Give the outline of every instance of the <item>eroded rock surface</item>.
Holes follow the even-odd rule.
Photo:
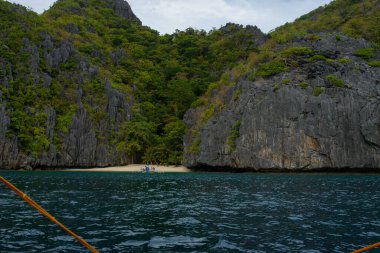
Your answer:
[[[241,80],[236,86],[229,89],[225,95],[223,108],[199,128],[199,109],[191,109],[184,119],[190,129],[184,140],[185,148],[185,165],[192,167],[222,167],[261,170],[306,170],[329,169],[380,169],[380,73],[379,68],[370,67],[366,62],[354,56],[353,51],[369,45],[363,40],[357,41],[344,37],[340,44],[328,36],[316,43],[298,42],[303,46],[311,46],[318,54],[329,56],[336,60],[308,62],[286,73],[282,73],[268,79],[260,78],[254,81]],[[325,78],[329,75],[333,75],[344,82],[344,87],[336,87]],[[343,57],[349,57],[350,61],[341,64],[337,59]],[[236,126],[238,126],[236,139],[231,137]],[[305,81],[309,87],[303,88],[298,85]],[[289,80],[289,84],[283,84],[285,79]],[[240,95],[236,98],[237,90]]]

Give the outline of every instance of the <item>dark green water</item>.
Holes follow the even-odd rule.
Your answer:
[[[380,241],[380,175],[368,175],[278,174],[150,174],[116,173],[60,173],[38,172],[32,173],[10,172],[0,172],[1,176],[5,177],[21,189],[50,212],[59,220],[86,239],[102,252],[304,252],[348,252],[366,245]],[[78,243],[22,201],[1,184],[0,189],[0,252],[87,252]]]

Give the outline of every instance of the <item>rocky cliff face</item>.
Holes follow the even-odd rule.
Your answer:
[[[110,81],[99,74],[98,66],[90,62],[88,58],[80,54],[70,41],[64,39],[58,40],[46,31],[40,34],[41,38],[38,43],[31,41],[27,36],[20,38],[21,44],[19,50],[13,49],[15,57],[11,58],[4,54],[0,54],[0,168],[5,169],[53,167],[85,167],[118,165],[128,163],[128,157],[123,153],[117,151],[112,143],[121,126],[132,118],[132,108],[135,103],[131,94],[114,89]],[[99,82],[98,87],[100,91],[96,94],[92,92],[91,88],[86,88],[87,83]],[[115,2],[115,10],[126,11],[126,4]],[[29,117],[28,122],[32,122],[34,126],[28,127],[23,116]],[[68,112],[66,120],[62,124],[62,119],[66,115],[61,111]],[[54,103],[54,101],[63,102],[63,106]],[[26,145],[24,139],[28,139],[30,144]],[[38,115],[42,116],[42,120],[37,119]],[[9,47],[1,45],[8,48],[5,52],[10,52]],[[73,97],[73,101],[64,101]],[[73,109],[67,111],[67,105]],[[24,63],[19,59],[24,56]],[[24,113],[20,118],[16,115]],[[46,95],[39,94],[42,90]],[[43,147],[42,152],[38,145]],[[96,120],[93,118],[100,114]],[[61,96],[58,101],[56,96]],[[32,102],[29,98],[35,98]],[[58,89],[58,93],[53,90]]]
[[[134,13],[128,2],[124,0],[78,0],[73,2],[69,2],[66,0],[59,0],[54,4],[53,8],[57,8],[67,13],[72,13],[76,15],[83,16],[89,15],[85,10],[85,8],[92,6],[93,8],[97,8],[104,7],[111,9],[119,16],[124,18],[135,22],[141,26],[141,21]],[[55,18],[57,18],[58,13],[55,13]]]
[[[142,24],[140,20],[138,18],[133,12],[128,2],[127,2],[123,0],[109,0],[111,7],[113,8],[117,15],[121,16],[127,19],[130,19],[135,21],[139,24],[141,25]]]
[[[78,99],[77,109],[66,132],[58,131],[56,125],[58,120],[56,110],[50,106],[45,106],[46,119],[45,136],[49,142],[49,146],[43,154],[37,155],[24,152],[21,148],[20,140],[10,132],[10,118],[6,110],[13,110],[8,108],[5,101],[0,100],[0,168],[5,169],[53,167],[83,167],[106,166],[119,165],[128,163],[128,157],[122,152],[118,152],[111,143],[112,137],[120,128],[123,123],[127,122],[131,119],[133,102],[126,102],[127,95],[112,89],[108,81],[105,82],[105,91],[107,98],[107,102],[104,107],[99,109],[105,111],[105,117],[95,124],[87,110],[84,106],[81,99],[86,99],[85,97]],[[55,138],[59,138],[60,142],[56,143]],[[82,93],[79,89],[78,93]]]
[[[87,108],[83,105],[82,101],[92,98],[82,94],[81,87],[77,91],[77,102],[74,114],[66,131],[61,131],[57,129],[58,116],[55,108],[46,104],[45,109],[46,121],[44,135],[48,141],[48,146],[42,154],[37,155],[22,151],[20,141],[12,132],[10,126],[10,118],[7,112],[12,112],[14,109],[7,107],[7,102],[0,99],[0,168],[4,169],[8,169],[44,167],[83,167],[106,166],[119,165],[128,163],[128,157],[123,153],[117,151],[111,142],[113,137],[121,127],[124,122],[128,122],[132,116],[132,111],[133,101],[127,101],[129,96],[118,91],[112,88],[109,81],[105,81],[104,88],[104,98],[106,102],[105,105],[93,104],[98,110],[104,112],[104,117],[95,123],[91,118]],[[64,55],[56,54],[58,59],[64,58]]]
[[[336,35],[322,35],[322,39],[314,42],[300,40],[294,43],[295,46],[310,47],[318,56],[312,61],[301,61],[297,67],[269,78],[257,78],[253,81],[240,80],[235,87],[231,87],[224,93],[223,104],[206,123],[199,124],[202,108],[190,110],[184,118],[190,129],[184,140],[185,150],[185,165],[191,167],[221,167],[260,170],[302,170],[363,168],[364,169],[380,169],[380,73],[379,68],[370,67],[367,62],[354,55],[355,49],[371,47],[370,43],[363,40],[354,40],[339,34],[339,42]],[[220,92],[214,91],[214,97],[220,96]]]
[[[180,164],[182,157],[182,139],[185,129],[182,119],[185,112],[190,106],[207,88],[210,83],[218,80],[226,68],[241,60],[245,60],[251,52],[256,52],[258,47],[267,37],[257,27],[229,24],[221,29],[208,33],[191,29],[168,36],[160,36],[158,32],[142,25],[125,0],[59,0],[47,11],[39,15],[21,6],[0,0],[0,117],[0,168],[69,167],[85,167],[119,165],[147,160],[163,163]]]
[[[379,48],[378,24],[379,8],[375,0],[354,1],[336,0],[331,4],[299,19],[295,24],[287,24],[270,35],[263,34],[257,27],[228,24],[220,29],[207,32],[190,29],[170,35],[161,36],[155,31],[142,25],[125,0],[58,0],[51,9],[39,15],[21,6],[0,0],[0,159],[0,169],[47,167],[87,167],[121,165],[142,159],[165,163],[180,164],[182,157],[182,138],[186,128],[182,121],[183,114],[191,106],[196,108],[187,112],[185,120],[190,129],[185,138],[185,165],[192,167],[206,166],[261,170],[307,170],[331,168],[379,168],[380,127],[379,88],[379,56],[375,48]],[[345,37],[343,33],[355,38],[363,37],[369,41]]]

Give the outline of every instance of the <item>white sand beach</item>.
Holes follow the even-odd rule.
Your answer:
[[[115,167],[98,168],[80,169],[66,169],[63,171],[80,172],[141,172],[141,169],[145,167],[145,165],[143,164],[134,164],[132,165],[123,166]],[[186,173],[191,172],[191,170],[183,166],[169,166],[155,165],[155,172],[160,173],[171,173],[169,172],[178,173]]]

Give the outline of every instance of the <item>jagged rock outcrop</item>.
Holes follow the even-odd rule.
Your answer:
[[[243,25],[232,23],[227,23],[226,25],[221,27],[220,30],[224,35],[230,36],[235,34],[244,29],[248,32],[246,33],[252,35],[249,37],[244,37],[244,41],[240,42],[243,43],[252,43],[258,46],[262,45],[270,36],[264,33],[256,26],[248,25],[244,27]]]
[[[125,154],[116,150],[115,146],[111,143],[121,126],[132,118],[132,108],[134,101],[131,95],[114,89],[110,81],[105,79],[100,101],[94,101],[93,95],[84,93],[84,86],[86,82],[91,82],[94,78],[98,78],[98,67],[90,62],[86,57],[81,56],[68,40],[56,41],[46,32],[40,44],[36,44],[27,38],[23,38],[19,54],[28,56],[28,60],[25,65],[24,72],[12,70],[12,63],[0,55],[1,78],[0,83],[0,169],[21,169],[65,167],[84,167],[107,166],[127,164],[129,158]],[[11,124],[11,116],[16,109],[7,104],[9,97],[8,89],[11,81],[28,80],[30,86],[35,90],[41,90],[42,87],[48,90],[53,89],[52,85],[53,79],[52,74],[58,80],[62,75],[66,81],[60,85],[67,87],[73,83],[77,86],[75,106],[76,108],[65,131],[57,127],[57,123],[62,115],[58,115],[56,105],[46,104],[42,112],[46,119],[42,129],[48,145],[42,153],[36,154],[26,150]],[[93,110],[101,112],[102,117],[96,121],[92,118],[95,113],[90,114],[83,101]],[[70,62],[77,61],[76,67],[71,70],[62,69],[61,66]],[[22,106],[26,114],[32,114],[35,109],[31,109],[26,105]],[[120,60],[125,53],[119,53],[115,57]],[[41,69],[41,62],[46,62],[45,69]]]
[[[74,117],[67,134],[59,134],[63,141],[62,146],[58,148],[53,144],[54,130],[56,122],[56,115],[54,109],[50,108],[46,109],[48,120],[46,130],[46,137],[51,141],[48,150],[38,157],[23,152],[20,148],[19,142],[17,138],[13,136],[5,136],[9,128],[10,119],[7,114],[5,105],[1,103],[0,112],[0,167],[4,169],[13,169],[31,167],[48,167],[52,168],[57,167],[79,167],[108,166],[124,164],[128,164],[128,157],[123,153],[118,152],[115,147],[110,144],[108,139],[98,139],[96,135],[95,131],[110,131],[111,127],[108,122],[99,126],[93,126],[88,114],[85,108],[81,107]],[[107,121],[114,120],[110,117]],[[110,97],[111,101],[116,98]]]
[[[128,2],[124,0],[107,0],[110,2],[110,6],[112,7],[116,14],[127,19],[129,19],[133,20],[139,24],[141,25],[142,24],[140,20],[133,12]]]
[[[96,8],[99,6],[109,8],[113,10],[115,14],[126,19],[131,20],[140,25],[142,24],[140,20],[134,13],[131,8],[129,4],[126,0],[81,0],[75,1],[75,4],[69,4],[64,0],[59,0],[54,4],[53,8],[58,8],[68,13],[72,13],[76,15],[83,16],[87,15],[85,8],[92,6]],[[78,27],[74,24],[70,24],[65,27],[68,32],[75,34],[79,32]],[[59,12],[53,15],[56,19],[61,13]]]
[[[359,48],[368,47],[369,43],[363,40],[355,40],[342,36],[338,42],[334,35],[323,35],[322,39],[314,42],[306,41],[297,41],[294,46],[310,46],[317,54],[333,58],[327,61],[323,60],[303,63],[298,67],[267,79],[259,78],[254,81],[241,80],[237,85],[229,89],[224,97],[223,106],[204,124],[199,124],[200,109],[191,109],[184,118],[190,129],[184,140],[185,150],[184,165],[191,167],[221,167],[260,170],[287,170],[356,169],[380,169],[380,72],[378,68],[372,68],[363,60],[355,56],[353,52]],[[325,77],[333,75],[345,84],[338,87]],[[307,85],[299,86],[302,82]]]
[[[221,31],[215,30],[208,33],[191,29],[178,33],[172,37],[160,36],[158,32],[141,25],[141,21],[135,15],[125,0],[57,0],[51,8],[40,15],[21,6],[0,0],[0,23],[3,28],[0,32],[0,93],[1,103],[0,168],[69,167],[85,167],[119,165],[150,159],[162,163],[180,164],[182,157],[183,115],[194,100],[206,90],[209,82],[218,80],[227,67],[247,58],[249,53],[256,52],[267,36],[256,27],[229,24]]]
[[[87,110],[79,100],[79,107],[72,120],[67,133],[57,132],[56,128],[57,116],[54,108],[47,106],[45,111],[47,118],[45,133],[46,137],[49,141],[49,148],[41,155],[37,156],[25,153],[20,147],[19,140],[14,135],[7,136],[10,124],[10,119],[6,111],[7,108],[4,102],[0,100],[0,168],[5,169],[57,167],[81,167],[108,166],[124,164],[128,164],[128,157],[123,153],[116,150],[114,146],[110,143],[111,135],[118,131],[121,125],[131,119],[133,103],[126,101],[125,95],[113,89],[107,80],[105,87],[105,91],[107,95],[106,118],[94,125]],[[62,141],[57,148],[54,140],[55,135],[58,135]],[[102,133],[99,136],[96,132]]]
[[[180,164],[182,159],[182,139],[185,129],[182,119],[186,110],[193,107],[184,118],[190,129],[185,138],[185,165],[193,167],[202,166],[278,170],[286,169],[359,168],[379,168],[379,71],[379,67],[378,6],[373,0],[353,1],[338,0],[268,34],[264,34],[255,26],[245,26],[229,23],[224,27],[207,32],[190,28],[173,34],[160,36],[158,32],[142,25],[125,0],[57,0],[51,8],[40,15],[21,6],[5,1],[0,1],[0,137],[0,169],[17,168],[91,167],[116,165],[153,160],[158,163]],[[342,34],[364,39],[351,39]]]

